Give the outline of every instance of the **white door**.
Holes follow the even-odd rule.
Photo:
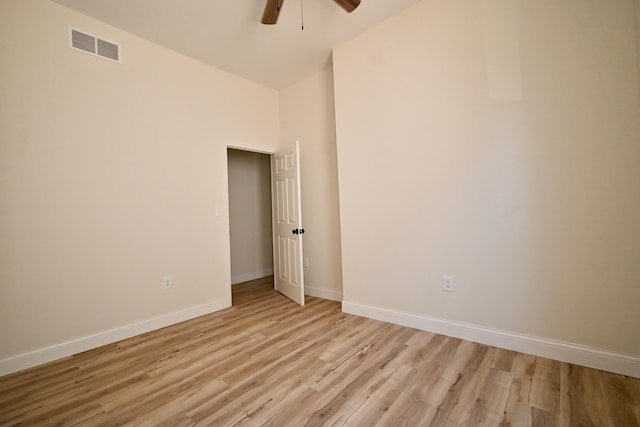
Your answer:
[[[273,217],[274,227],[274,288],[300,305],[304,305],[304,287],[302,249],[302,238],[304,231],[301,218],[300,175],[299,154],[299,142],[275,153],[272,158],[272,190],[274,197]]]

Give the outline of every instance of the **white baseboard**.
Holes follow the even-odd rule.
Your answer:
[[[36,366],[115,342],[191,319],[230,307],[230,299],[226,298],[165,315],[142,321],[88,336],[58,344],[45,348],[0,360],[0,376]]]
[[[305,286],[305,295],[325,299],[341,302],[342,300],[342,293],[340,292],[332,291],[313,287]]]
[[[250,273],[233,276],[231,278],[231,284],[233,285],[245,282],[262,278],[268,276],[273,275],[273,268],[271,268]]]
[[[636,378],[640,378],[640,357],[629,356],[566,342],[514,333],[457,322],[425,316],[401,312],[352,302],[343,301],[342,308],[343,312],[453,337],[501,348],[556,360],[625,375]]]

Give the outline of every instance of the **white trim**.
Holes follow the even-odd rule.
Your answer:
[[[566,342],[532,336],[504,331],[442,319],[396,311],[343,300],[342,307],[343,312],[453,337],[515,351],[616,373],[640,379],[640,357],[625,355]]]
[[[0,376],[12,373],[76,354],[138,335],[175,324],[230,307],[229,301],[225,298],[201,305],[124,326],[51,346],[8,358],[0,360]]]
[[[235,285],[241,283],[262,278],[273,275],[273,267],[268,269],[262,270],[250,273],[243,274],[234,276],[231,277],[231,285]]]
[[[340,292],[333,291],[320,288],[305,286],[305,295],[310,296],[340,302],[342,301],[342,293]]]

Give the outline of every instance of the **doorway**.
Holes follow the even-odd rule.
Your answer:
[[[239,149],[227,148],[229,200],[229,224],[230,242],[231,286],[273,275],[272,195],[271,190],[271,156],[267,154]]]

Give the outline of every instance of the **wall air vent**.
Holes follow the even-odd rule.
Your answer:
[[[69,28],[69,47],[73,49],[116,62],[121,62],[120,49],[119,45],[99,38],[72,28]]]

